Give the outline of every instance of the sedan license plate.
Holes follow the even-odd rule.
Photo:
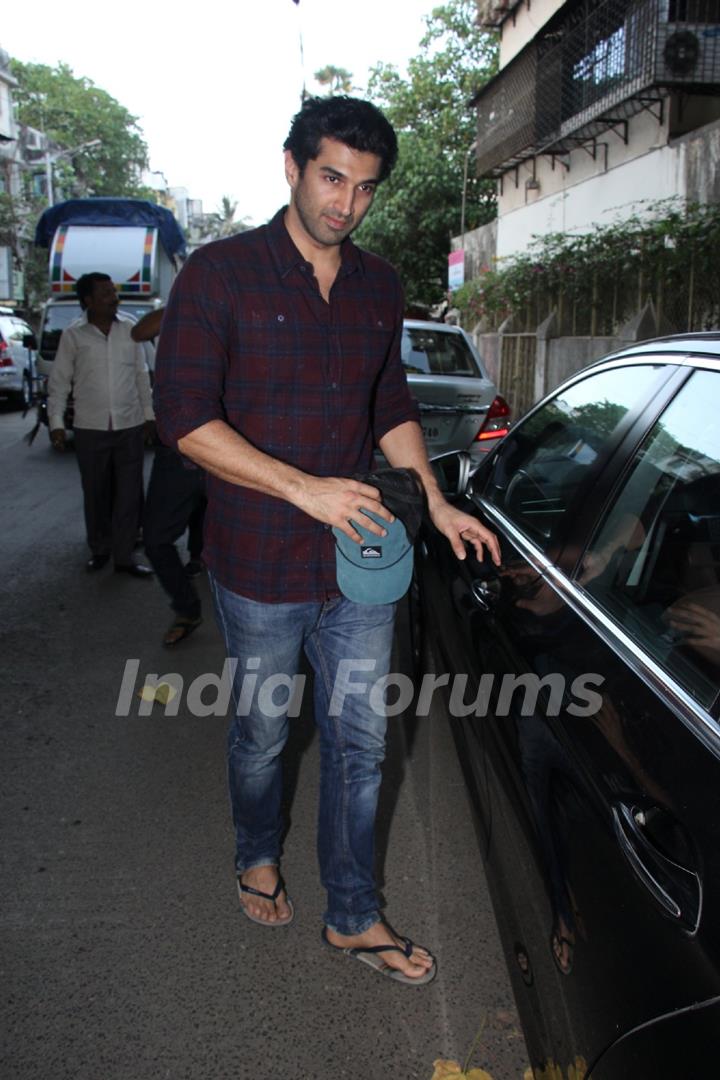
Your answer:
[[[446,442],[449,436],[451,428],[451,421],[447,418],[433,417],[422,422],[422,430],[427,445],[433,447]]]

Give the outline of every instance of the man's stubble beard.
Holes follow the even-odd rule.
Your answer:
[[[305,231],[315,242],[327,247],[340,246],[344,240],[352,234],[361,222],[353,219],[347,228],[339,232],[332,230],[329,225],[325,225],[325,230],[321,235],[315,220],[307,210],[302,196],[295,192],[294,199],[294,208]],[[322,212],[319,212],[319,222],[323,220]]]

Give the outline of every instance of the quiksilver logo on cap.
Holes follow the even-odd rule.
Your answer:
[[[361,558],[366,559],[371,559],[382,558],[382,546],[364,546],[361,550]]]

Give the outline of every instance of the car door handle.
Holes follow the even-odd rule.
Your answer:
[[[623,854],[637,877],[668,916],[693,933],[698,929],[702,906],[702,884],[698,873],[679,864],[659,848],[644,827],[645,816],[650,812],[625,803],[617,803],[612,808],[614,829]],[[667,816],[667,812],[655,807],[653,813]]]
[[[501,586],[500,581],[496,578],[474,578],[470,584],[471,594],[476,605],[482,610],[490,612],[497,603],[500,596]]]

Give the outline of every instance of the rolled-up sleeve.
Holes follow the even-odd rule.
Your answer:
[[[146,353],[143,345],[135,345],[135,374],[137,393],[143,412],[144,421],[152,421],[154,417],[151,386],[146,359]]]
[[[189,260],[176,279],[165,311],[156,355],[154,393],[155,412],[160,437],[166,445],[177,447],[178,440],[213,420],[226,418],[222,401],[229,356],[232,321],[232,300],[221,274],[206,253],[198,250]]]
[[[404,297],[399,281],[396,281],[396,290],[395,329],[386,360],[376,385],[373,412],[373,436],[376,444],[390,431],[401,424],[410,421],[419,422],[419,409],[409,389],[405,372],[401,359],[401,349],[404,309]]]

